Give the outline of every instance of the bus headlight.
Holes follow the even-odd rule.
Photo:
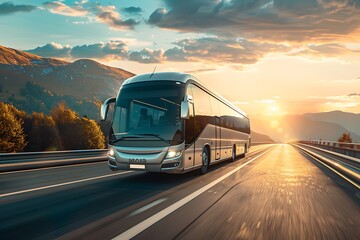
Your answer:
[[[182,151],[168,151],[167,156],[166,154],[166,158],[172,158],[177,157],[181,155]]]
[[[114,157],[115,152],[114,151],[113,149],[109,149],[108,152],[108,156],[110,157]]]

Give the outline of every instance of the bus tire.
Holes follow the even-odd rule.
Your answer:
[[[231,161],[234,162],[236,161],[236,147],[234,144],[232,151],[232,156]]]
[[[202,157],[202,161],[201,174],[205,174],[208,170],[210,159],[210,157],[209,152],[207,147],[205,147],[203,148]]]

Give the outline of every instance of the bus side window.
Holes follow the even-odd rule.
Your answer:
[[[211,110],[213,119],[215,117],[220,117],[220,110],[219,101],[213,97],[211,96],[210,95]],[[215,124],[215,122],[212,123]]]
[[[195,131],[194,135],[196,140],[200,134],[204,129],[207,125],[211,123],[211,107],[209,95],[205,91],[200,88],[196,86],[193,89],[193,93],[195,109]]]

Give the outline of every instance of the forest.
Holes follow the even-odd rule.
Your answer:
[[[63,102],[58,104],[52,108],[51,112],[47,115],[41,112],[33,112],[30,114],[18,109],[10,104],[0,102],[0,152],[5,153],[16,152],[69,150],[86,149],[101,149],[106,147],[105,138],[109,124],[109,122],[99,123],[92,119],[90,119],[86,116],[81,116],[69,107]]]

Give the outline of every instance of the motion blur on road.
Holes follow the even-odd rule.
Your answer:
[[[225,162],[212,166],[207,174],[201,175],[197,172],[192,172],[182,175],[159,174],[131,171],[110,172],[106,162],[0,173],[0,239],[113,239],[257,239],[360,239],[360,192],[357,186],[327,168],[294,146],[286,144],[255,145],[245,158],[240,158],[235,162]]]

